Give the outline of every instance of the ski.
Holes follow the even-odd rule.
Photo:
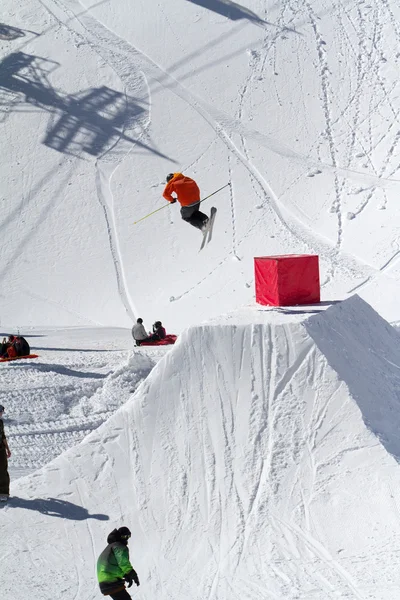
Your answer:
[[[203,232],[203,237],[199,252],[203,249],[207,240],[211,241],[214,222],[217,210],[214,206],[211,209],[209,220],[207,224],[206,228]]]
[[[214,207],[212,207],[211,210],[210,219],[211,223],[209,224],[208,233],[208,237],[207,244],[211,242],[213,233],[213,228],[215,220],[216,212],[217,214],[217,209]]]

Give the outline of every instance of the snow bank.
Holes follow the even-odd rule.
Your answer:
[[[12,459],[9,464],[12,479],[33,472],[79,442],[108,418],[129,399],[161,357],[161,351],[132,351],[132,338],[130,330],[106,329],[73,329],[64,330],[27,330],[26,335],[39,357],[33,361],[21,361],[1,365],[0,403],[6,406],[5,419],[7,434],[12,452]]]
[[[400,549],[400,524],[397,492],[400,482],[397,435],[400,425],[399,399],[400,355],[398,334],[357,296],[315,315],[253,310],[253,322],[218,326],[207,325],[187,330],[125,406],[81,443],[26,480],[21,480],[12,488],[16,498],[0,513],[6,552],[3,556],[3,588],[16,600],[28,597],[97,599],[94,565],[110,529],[123,523],[132,528],[131,556],[142,583],[134,598],[183,599],[235,599],[296,598],[324,600],[334,597],[392,599],[400,584],[400,576],[394,560]],[[24,561],[15,561],[16,553],[25,552]]]

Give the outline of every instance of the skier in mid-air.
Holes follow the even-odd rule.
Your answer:
[[[178,201],[181,206],[181,213],[182,219],[186,221],[203,232],[207,226],[209,220],[208,216],[199,210],[200,204],[200,192],[199,188],[194,180],[185,176],[181,173],[170,173],[166,178],[167,184],[163,193],[164,198],[171,203]],[[176,197],[172,197],[172,193],[176,193]]]
[[[129,558],[129,550],[127,546],[131,533],[127,527],[123,526],[118,529],[114,529],[108,536],[107,541],[108,545],[98,558],[97,567],[97,575],[100,588],[103,595],[109,596],[114,600],[131,600],[131,595],[125,590],[125,581],[130,588],[134,581],[138,587],[140,585],[138,576],[131,564]]]

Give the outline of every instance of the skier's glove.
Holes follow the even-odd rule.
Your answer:
[[[171,204],[176,203],[177,199],[178,198],[173,198],[170,202]]]
[[[125,576],[124,579],[128,584],[127,588],[128,587],[129,588],[131,587],[133,583],[133,579],[132,574],[129,574]]]
[[[131,572],[127,574],[124,578],[125,580],[128,584],[128,588],[130,588],[132,586],[133,582],[133,580],[138,587],[140,585],[139,580],[139,579],[136,572],[133,569]]]

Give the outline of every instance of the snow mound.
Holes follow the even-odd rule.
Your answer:
[[[3,558],[3,572],[8,574],[4,588],[16,600],[28,597],[55,598],[83,598],[90,600],[99,597],[93,567],[110,530],[123,523],[132,529],[131,558],[142,582],[134,598],[183,599],[306,599],[349,598],[392,599],[400,583],[395,558],[400,550],[400,513],[395,494],[400,482],[398,466],[400,417],[400,346],[398,333],[357,295],[318,314],[248,309],[249,321],[216,326],[206,325],[186,330],[171,351],[159,362],[129,402],[81,443],[29,478],[20,480],[11,490],[15,497],[1,513],[2,533],[9,542]],[[14,561],[20,551],[26,552],[24,561]],[[70,570],[79,556],[80,570]],[[40,556],[41,570],[35,568]]]

